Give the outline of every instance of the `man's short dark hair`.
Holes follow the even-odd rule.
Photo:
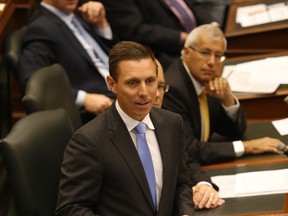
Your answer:
[[[136,61],[149,58],[154,62],[155,66],[156,74],[158,74],[156,60],[152,51],[150,48],[139,43],[130,41],[122,41],[113,46],[113,47],[110,52],[109,59],[109,67],[110,75],[114,80],[118,80],[118,76],[119,66],[120,62],[130,60]]]

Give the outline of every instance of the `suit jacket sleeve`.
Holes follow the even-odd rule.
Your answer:
[[[87,136],[80,132],[75,134],[72,138],[65,151],[64,158],[61,170],[62,174],[60,182],[57,208],[56,215],[67,216],[71,215],[100,216],[95,212],[95,208],[99,196],[102,183],[103,170],[98,158],[95,154],[95,149],[91,146],[94,146],[91,140]]]
[[[215,132],[230,139],[231,140],[235,140],[242,139],[244,134],[246,130],[247,123],[246,122],[246,118],[243,110],[241,106],[240,105],[239,109],[236,114],[236,121],[233,121],[227,114],[225,110],[221,104],[216,98],[208,97],[209,110],[210,114],[210,129],[212,133]]]
[[[57,57],[55,46],[57,46],[57,40],[54,40],[54,36],[51,29],[45,28],[40,28],[36,27],[29,27],[24,37],[22,47],[22,51],[19,62],[19,79],[22,89],[24,90],[27,82],[31,75],[37,70],[43,67],[46,67],[58,62]],[[75,99],[77,94],[78,90],[76,89],[71,89]]]

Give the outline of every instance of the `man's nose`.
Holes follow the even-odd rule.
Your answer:
[[[214,65],[216,61],[215,55],[211,53],[207,60],[209,64],[213,64]]]
[[[142,95],[146,95],[148,91],[147,92],[147,87],[146,83],[141,83],[140,87],[139,88],[139,94]]]

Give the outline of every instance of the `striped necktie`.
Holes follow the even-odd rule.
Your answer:
[[[169,7],[172,11],[175,14],[186,31],[186,32],[190,32],[192,29],[196,27],[197,23],[194,15],[190,8],[188,7],[184,1],[185,0],[164,0]]]

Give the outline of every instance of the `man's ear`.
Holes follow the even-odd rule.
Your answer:
[[[108,75],[106,79],[110,90],[115,94],[116,94],[116,86],[115,88],[116,83],[113,78],[109,75]]]
[[[188,47],[184,47],[182,50],[181,54],[181,58],[186,62],[187,61],[189,61],[189,57],[190,51]]]
[[[190,51],[188,47],[184,47],[183,50],[182,50],[185,57],[188,55],[189,55]]]

